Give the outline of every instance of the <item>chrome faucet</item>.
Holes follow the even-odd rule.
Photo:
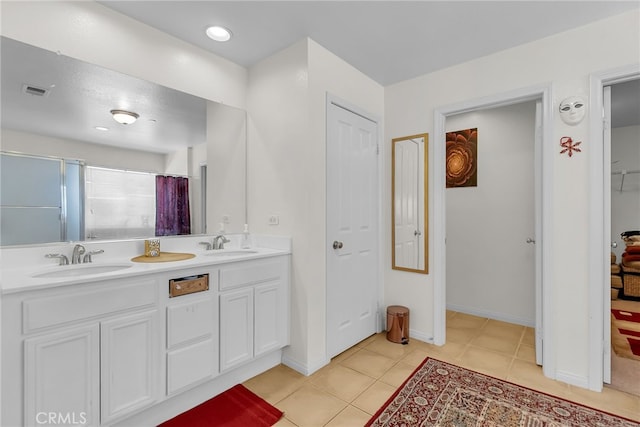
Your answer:
[[[69,263],[68,257],[62,254],[54,253],[50,253],[52,254],[46,254],[45,257],[48,258],[58,258],[59,260],[59,265],[68,265]]]
[[[204,242],[199,242],[199,244],[205,246],[205,250],[212,250],[213,246],[211,242],[206,242],[206,241]]]
[[[85,263],[91,263],[92,261],[92,256],[95,255],[99,254],[104,253],[104,250],[103,249],[99,249],[97,250],[93,250],[86,253],[83,258],[82,262]]]
[[[83,261],[81,257],[86,252],[85,247],[79,244],[75,244],[72,254],[71,263],[74,264],[79,264]]]
[[[224,249],[224,243],[228,243],[231,241],[224,236],[224,235],[220,234],[216,235],[213,239],[213,243],[212,245],[214,250]]]

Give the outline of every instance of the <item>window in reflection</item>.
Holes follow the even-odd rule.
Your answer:
[[[85,193],[85,209],[86,239],[120,239],[153,237],[155,233],[155,174],[86,166]]]

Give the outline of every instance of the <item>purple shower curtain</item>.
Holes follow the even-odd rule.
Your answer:
[[[188,191],[188,178],[167,176],[162,176],[158,175],[156,178],[156,228],[155,232],[156,236],[164,236],[190,234],[190,213]]]

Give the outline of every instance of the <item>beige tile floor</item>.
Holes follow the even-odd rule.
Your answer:
[[[600,394],[546,378],[535,362],[533,329],[507,323],[454,312],[447,312],[447,345],[437,346],[412,339],[407,346],[388,342],[384,333],[374,335],[332,359],[331,363],[307,378],[282,364],[245,382],[245,386],[285,413],[276,426],[341,426],[352,427],[363,426],[401,384],[426,357],[432,357],[596,408],[640,421],[640,397],[606,387]]]

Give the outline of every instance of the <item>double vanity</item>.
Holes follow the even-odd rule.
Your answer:
[[[161,239],[162,251],[194,255],[178,261],[154,262],[131,261],[144,252],[144,241],[86,243],[84,250],[98,253],[91,262],[61,265],[47,254],[72,252],[74,245],[65,244],[3,249],[0,283],[2,294],[2,407],[0,425],[8,426],[65,424],[70,425],[155,425],[184,411],[231,387],[280,363],[283,349],[289,342],[290,238],[254,236],[254,246],[241,250],[232,237],[225,249],[206,250],[200,236]]]

